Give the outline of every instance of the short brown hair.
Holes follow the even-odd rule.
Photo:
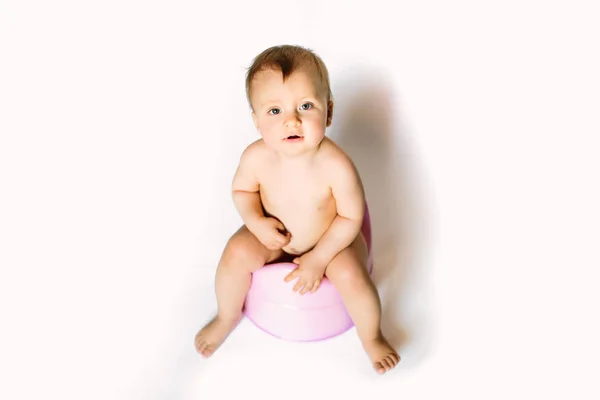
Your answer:
[[[249,104],[251,105],[252,88],[251,87],[252,81],[257,73],[261,71],[270,69],[281,70],[284,82],[297,68],[307,65],[311,65],[315,67],[319,75],[321,83],[327,94],[327,102],[333,98],[331,90],[328,71],[323,61],[313,50],[295,45],[281,45],[268,48],[255,57],[246,74],[246,94]]]

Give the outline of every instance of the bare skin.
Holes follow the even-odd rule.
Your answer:
[[[235,327],[241,318],[243,303],[250,284],[252,272],[277,259],[283,254],[283,250],[269,250],[243,225],[229,240],[218,265],[216,274],[215,285],[218,307],[218,314],[196,335],[195,345],[198,352],[205,357],[211,356]]]
[[[250,285],[252,273],[268,263],[287,257],[299,266],[284,279],[296,282],[293,289],[301,294],[317,290],[325,275],[337,288],[356,327],[358,336],[376,371],[382,374],[396,366],[401,358],[381,333],[381,305],[377,291],[367,271],[367,249],[365,240],[360,231],[364,215],[365,201],[362,183],[352,161],[334,142],[324,136],[325,127],[330,125],[333,106],[319,90],[312,70],[294,72],[284,83],[278,71],[266,71],[256,77],[253,119],[263,138],[251,144],[243,153],[232,184],[234,203],[245,224],[227,242],[217,269],[215,285],[218,307],[218,314],[197,333],[195,341],[197,351],[204,357],[210,357],[224,341],[240,320],[245,297]]]
[[[204,357],[210,357],[224,341],[241,319],[244,297],[248,290],[252,272],[271,262],[286,256],[282,250],[270,250],[263,246],[246,227],[242,226],[232,237],[226,247],[217,270],[216,285],[219,312],[197,335],[195,343],[197,351]],[[355,323],[358,335],[365,350],[372,362],[375,370],[381,374],[391,369],[400,361],[400,357],[384,337],[380,329],[381,305],[375,288],[368,274],[367,267],[367,249],[364,237],[360,234],[350,246],[340,252],[326,268],[325,275],[337,288],[351,317]],[[240,287],[233,287],[236,282]]]
[[[369,276],[367,267],[368,253],[366,242],[361,233],[349,247],[341,251],[327,267],[325,274],[339,292],[348,311],[355,324],[358,336],[376,371],[381,374],[395,367],[400,360],[400,356],[388,342],[383,335],[380,328],[381,320],[381,305],[377,290]]]

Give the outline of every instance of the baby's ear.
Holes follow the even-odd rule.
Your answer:
[[[333,101],[329,100],[331,101],[328,101],[327,114],[327,121],[326,126],[328,127],[331,125],[332,121],[332,120],[334,105]]]

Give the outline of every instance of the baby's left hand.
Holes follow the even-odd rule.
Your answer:
[[[302,295],[308,292],[314,293],[320,285],[327,265],[312,252],[308,252],[302,256],[294,259],[293,262],[299,266],[291,272],[284,278],[285,282],[289,282],[295,278],[299,278],[293,289],[296,292],[301,289],[300,294]]]

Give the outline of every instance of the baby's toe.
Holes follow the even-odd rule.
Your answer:
[[[381,362],[375,362],[374,364],[374,368],[377,372],[377,373],[381,374],[385,373],[385,368]]]
[[[210,357],[212,355],[213,351],[212,347],[210,346],[205,346],[205,347],[201,352],[201,354],[205,357]]]
[[[382,365],[384,366],[386,371],[388,371],[393,368],[393,365],[387,357],[385,357],[382,361]]]
[[[386,359],[390,367],[390,369],[394,367],[396,364],[395,360],[393,359],[392,355],[390,355],[386,357]]]

